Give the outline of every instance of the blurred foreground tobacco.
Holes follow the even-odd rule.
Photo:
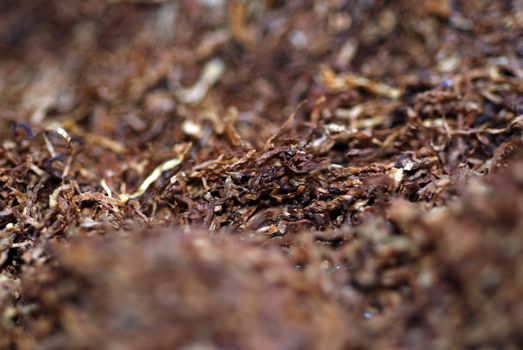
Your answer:
[[[392,1],[274,1],[236,0],[194,1],[23,0],[0,2],[0,349],[14,349],[418,349],[523,348],[523,163],[521,130],[523,126],[523,1],[398,0]]]

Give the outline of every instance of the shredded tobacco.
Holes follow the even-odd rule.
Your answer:
[[[290,0],[136,1],[124,0],[22,0],[0,2],[0,349],[491,349],[523,349],[523,12],[522,1],[408,0]]]

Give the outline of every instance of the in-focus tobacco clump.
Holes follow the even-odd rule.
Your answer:
[[[191,1],[23,0],[0,5],[0,254],[0,349],[300,349],[523,348],[523,251],[523,158],[521,154],[523,117],[523,6],[520,2],[427,0],[367,1]]]

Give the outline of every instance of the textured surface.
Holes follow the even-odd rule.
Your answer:
[[[519,297],[523,292],[523,161],[519,153],[523,120],[523,4],[519,1],[267,1],[2,1],[0,10],[0,349],[172,349],[197,349],[522,348],[523,305]]]

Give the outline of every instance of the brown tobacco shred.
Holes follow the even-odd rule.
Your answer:
[[[18,0],[0,4],[0,349],[432,349],[523,349],[523,15],[522,1],[379,0],[291,1],[255,0],[142,1],[76,0]]]

